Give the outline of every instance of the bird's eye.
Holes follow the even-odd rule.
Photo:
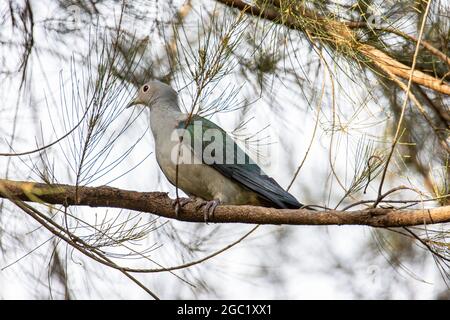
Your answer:
[[[149,86],[148,85],[144,85],[143,90],[143,92],[147,92],[149,88]]]

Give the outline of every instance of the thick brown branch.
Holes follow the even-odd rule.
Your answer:
[[[212,222],[223,223],[279,224],[300,225],[364,225],[376,227],[395,227],[442,223],[450,222],[450,206],[426,209],[406,209],[402,210],[378,208],[354,211],[339,211],[331,210],[319,212],[305,209],[291,210],[249,206],[231,206],[227,205],[217,207]],[[50,185],[39,183],[5,180],[0,179],[0,197],[19,200],[52,204],[99,207],[119,208],[151,213],[164,217],[191,222],[203,222],[203,213],[197,210],[195,204],[187,204],[177,219],[171,200],[166,193],[158,192],[138,192],[106,187],[79,187],[76,193],[76,186],[64,185]]]
[[[411,68],[397,61],[391,57],[380,50],[372,46],[368,45],[363,45],[359,47],[359,51],[367,57],[376,65],[382,70],[386,72],[387,74],[391,73],[404,79],[408,79],[411,72]],[[450,86],[437,79],[418,70],[414,70],[412,77],[412,81],[415,83],[445,94],[450,95]]]
[[[251,15],[269,20],[275,23],[282,24],[289,28],[307,32],[311,39],[317,38],[327,42],[333,46],[348,46],[348,48],[358,52],[363,55],[378,68],[385,73],[388,71],[398,77],[408,80],[412,69],[408,66],[403,64],[374,46],[358,42],[350,26],[343,22],[324,17],[300,5],[294,7],[284,8],[279,11],[270,7],[259,7],[256,5],[251,5],[241,0],[215,0],[217,1]],[[435,78],[415,69],[412,76],[412,82],[429,88],[437,92],[450,95],[450,85],[446,84],[440,79]],[[307,19],[309,23],[302,23],[298,16],[299,15]],[[344,52],[347,50],[339,50]]]

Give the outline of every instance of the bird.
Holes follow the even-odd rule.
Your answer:
[[[174,200],[175,212],[178,217],[180,209],[189,202],[200,200],[199,208],[203,207],[205,223],[213,218],[215,209],[219,205],[250,205],[277,208],[288,208],[293,209],[305,207],[296,198],[286,191],[272,178],[265,173],[257,163],[253,161],[221,127],[208,119],[196,114],[188,114],[181,111],[178,100],[178,93],[169,85],[157,80],[151,80],[141,86],[136,95],[125,108],[137,105],[143,105],[150,109],[150,125],[155,143],[155,153],[157,162],[161,170],[171,184],[185,192],[190,197],[181,202],[178,198]],[[218,138],[222,139],[222,145],[218,144],[210,153],[206,153],[210,141],[206,141],[205,136],[208,131],[213,133],[215,143]]]

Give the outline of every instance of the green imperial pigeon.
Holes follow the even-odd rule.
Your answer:
[[[223,129],[209,120],[200,116],[182,113],[179,108],[177,92],[168,85],[158,81],[150,81],[141,87],[136,97],[127,107],[139,104],[149,107],[151,111],[150,125],[155,140],[156,158],[161,169],[169,181],[190,196],[203,199],[199,207],[204,206],[205,221],[212,217],[217,204],[244,205],[252,205],[279,208],[299,208],[303,206],[292,195],[287,192],[272,178],[266,175],[262,170],[233,140]],[[182,203],[178,199],[174,202],[177,215],[180,207],[192,200],[188,199]]]

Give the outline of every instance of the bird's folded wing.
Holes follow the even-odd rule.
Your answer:
[[[206,164],[211,166],[225,176],[239,183],[257,194],[275,207],[282,208],[298,208],[302,206],[292,195],[287,192],[272,178],[266,175],[262,169],[230,138],[224,130],[214,123],[207,119],[197,115],[193,115],[189,121],[185,120],[180,122],[178,128],[187,130],[184,133],[189,133],[190,137],[191,149],[196,153],[200,152],[195,147],[195,143],[202,146],[202,155],[195,155],[205,163],[203,151],[212,142],[204,140],[204,135],[207,130],[211,129],[215,130],[214,134],[216,138],[220,134],[222,141],[223,151],[222,156],[224,161],[220,161]],[[228,157],[225,155],[233,155]]]

